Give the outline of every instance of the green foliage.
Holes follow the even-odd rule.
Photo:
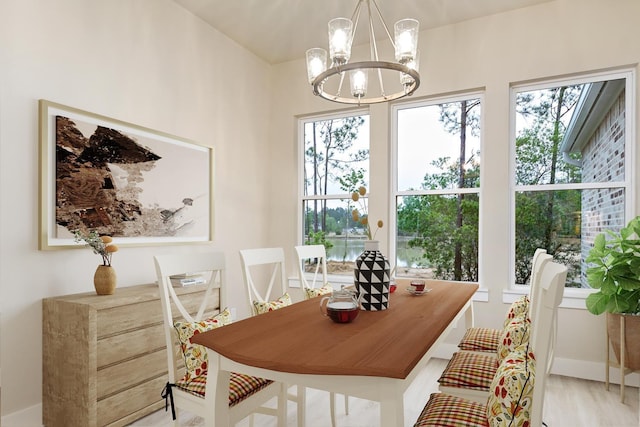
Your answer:
[[[592,313],[598,315],[605,312],[616,313],[640,313],[640,217],[636,217],[617,233],[608,230],[604,233],[597,236],[593,246],[586,261],[590,266],[587,271],[587,280],[590,286],[598,291],[590,295],[586,300],[587,309]]]
[[[410,196],[404,197],[398,209],[398,235],[414,236],[408,243],[409,247],[422,249],[422,256],[416,263],[422,268],[431,267],[436,278],[448,280],[478,281],[478,218],[479,206],[477,194],[452,193],[453,194]],[[459,188],[476,188],[480,186],[479,161],[479,151],[466,158],[466,134],[479,135],[479,107],[479,99],[445,104],[440,105],[440,121],[446,131],[459,137],[460,145],[460,156],[455,159],[441,157],[430,163],[439,172],[425,175],[422,185],[422,190],[447,190]]]
[[[577,183],[582,181],[581,168],[561,159],[560,144],[564,136],[566,119],[573,111],[581,90],[581,86],[564,86],[542,90],[537,90],[530,92],[522,92],[517,95],[517,112],[526,124],[519,132],[516,139],[516,154],[515,177],[516,185],[542,186],[546,184]],[[526,284],[530,275],[530,259],[536,248],[543,248],[570,269],[569,277],[579,277],[580,260],[571,255],[580,252],[580,241],[579,216],[581,209],[581,192],[577,190],[564,190],[548,191],[541,188],[536,190],[516,194],[516,231],[515,243],[516,247],[515,274],[516,283]],[[568,280],[567,285],[581,286],[579,282]],[[570,157],[576,160],[580,158],[580,153],[572,153]]]
[[[458,195],[440,195],[408,196],[403,198],[403,202],[398,211],[398,234],[415,236],[408,243],[410,247],[418,247],[423,249],[423,257],[416,262],[421,268],[433,267],[436,279],[453,280],[478,281],[478,224],[479,204],[477,194],[465,194],[461,201],[463,220],[462,227],[457,227],[456,222]],[[461,251],[462,264],[461,269],[456,275],[454,262],[456,247]]]
[[[327,251],[333,247],[333,243],[326,240],[325,232],[321,231],[317,232],[310,232],[307,241],[307,245],[324,245]]]
[[[369,150],[359,150],[355,147],[361,127],[365,122],[364,116],[352,116],[343,118],[316,121],[309,125],[310,129],[305,128],[305,153],[304,172],[305,180],[304,195],[327,195],[331,193],[335,185],[343,186],[347,185],[347,181],[362,180],[365,171],[357,166],[368,160]],[[311,215],[305,215],[305,233],[310,227],[315,232],[321,231],[330,232],[341,232],[348,220],[336,218],[336,222],[331,224],[328,217],[327,200],[323,199],[314,202],[315,206]],[[348,178],[345,182],[342,178],[346,174]]]

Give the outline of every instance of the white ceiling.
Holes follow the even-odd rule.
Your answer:
[[[177,3],[261,58],[272,64],[303,58],[306,50],[311,47],[327,47],[327,22],[334,17],[351,17],[357,3],[357,0],[173,0]],[[538,4],[551,0],[377,0],[386,23],[393,32],[392,26],[397,20],[410,17],[419,20],[422,30]],[[368,37],[368,32],[361,22],[357,30],[354,45],[365,43]],[[375,28],[376,38],[386,37],[381,28]],[[374,14],[374,24],[378,25],[378,19]],[[363,14],[361,20],[368,15]]]

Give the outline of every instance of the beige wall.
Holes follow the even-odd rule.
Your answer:
[[[271,68],[169,0],[0,0],[0,277],[2,414],[6,416],[37,408],[41,401],[41,299],[46,297],[92,290],[91,278],[99,259],[88,250],[37,251],[38,189],[37,99],[42,98],[198,141],[216,148],[215,241],[210,245],[227,253],[230,306],[237,306],[239,316],[246,316],[237,249],[268,245],[285,247],[290,257],[296,240],[296,115],[330,111],[338,106],[311,96],[301,60]],[[414,98],[478,88],[485,89],[481,250],[481,282],[489,291],[489,302],[477,304],[478,324],[496,324],[504,311],[501,294],[508,280],[508,165],[509,87],[510,83],[632,64],[640,61],[638,16],[640,3],[635,0],[555,0],[536,7],[463,23],[421,33],[422,85]],[[603,360],[603,320],[580,310],[561,310],[558,354],[561,364],[587,368]],[[371,107],[372,139],[372,203],[369,208],[387,219],[389,105]],[[121,287],[154,281],[151,255],[176,251],[200,251],[208,246],[193,246],[122,248],[114,257]],[[289,271],[293,274],[293,259],[288,260]]]
[[[0,0],[0,310],[2,314],[1,370],[2,374],[2,415],[8,415],[41,403],[41,300],[45,297],[93,290],[92,277],[100,258],[87,249],[39,252],[37,248],[38,200],[38,99],[42,98],[183,137],[215,147],[215,239],[212,245],[123,248],[112,258],[121,287],[155,281],[152,255],[175,251],[201,251],[211,246],[226,251],[229,269],[228,278],[231,287],[229,306],[236,306],[241,317],[247,312],[237,251],[241,248],[267,245],[269,180],[268,117],[265,113],[270,107],[270,67],[170,0]]]
[[[532,7],[421,32],[420,37],[421,62],[420,67],[421,85],[412,100],[479,89],[484,93],[480,249],[480,284],[489,292],[489,302],[476,304],[476,320],[479,325],[497,327],[508,307],[503,301],[503,290],[508,287],[510,234],[509,135],[509,110],[510,88],[513,84],[619,67],[632,67],[637,73],[640,51],[637,46],[640,35],[637,19],[640,15],[640,2],[633,0],[557,0]],[[296,175],[296,140],[286,136],[294,126],[292,116],[313,114],[339,108],[341,104],[336,104],[314,97],[307,82],[304,64],[302,60],[279,65],[275,69],[274,93],[288,94],[273,100],[271,146],[278,158],[285,159],[280,166],[272,171],[274,179],[282,184],[272,196],[272,207],[288,217],[296,214],[296,186],[289,178]],[[604,318],[591,315],[584,309],[561,309],[555,371],[588,378],[604,378]],[[387,198],[390,169],[388,160],[390,133],[390,110],[388,105],[371,107],[371,212],[385,216],[392,201]],[[276,222],[268,239],[286,247],[295,244],[296,232],[287,222]],[[458,330],[449,340],[450,350],[462,331]],[[379,235],[383,249],[388,246],[388,237]],[[638,110],[636,106],[636,124],[638,120]],[[637,134],[633,144],[638,145]],[[634,212],[640,212],[636,203]],[[577,306],[584,307],[580,299]],[[633,161],[631,153],[627,160]]]

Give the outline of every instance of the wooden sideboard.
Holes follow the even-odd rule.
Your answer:
[[[123,426],[165,406],[161,392],[167,380],[167,358],[159,290],[156,284],[117,288],[114,295],[100,296],[93,292],[43,299],[43,422],[45,427],[72,426],[92,427],[105,426]],[[183,301],[192,300],[194,309],[204,296],[206,285],[195,285],[176,289]],[[211,300],[211,305],[217,307],[220,302]]]

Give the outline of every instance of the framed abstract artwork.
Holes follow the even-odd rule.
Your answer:
[[[95,231],[101,235],[109,235],[120,245],[142,245],[207,242],[213,239],[213,148],[201,145],[188,140],[128,123],[44,100],[39,100],[40,175],[40,198],[39,249],[44,250],[74,246],[74,231]]]

